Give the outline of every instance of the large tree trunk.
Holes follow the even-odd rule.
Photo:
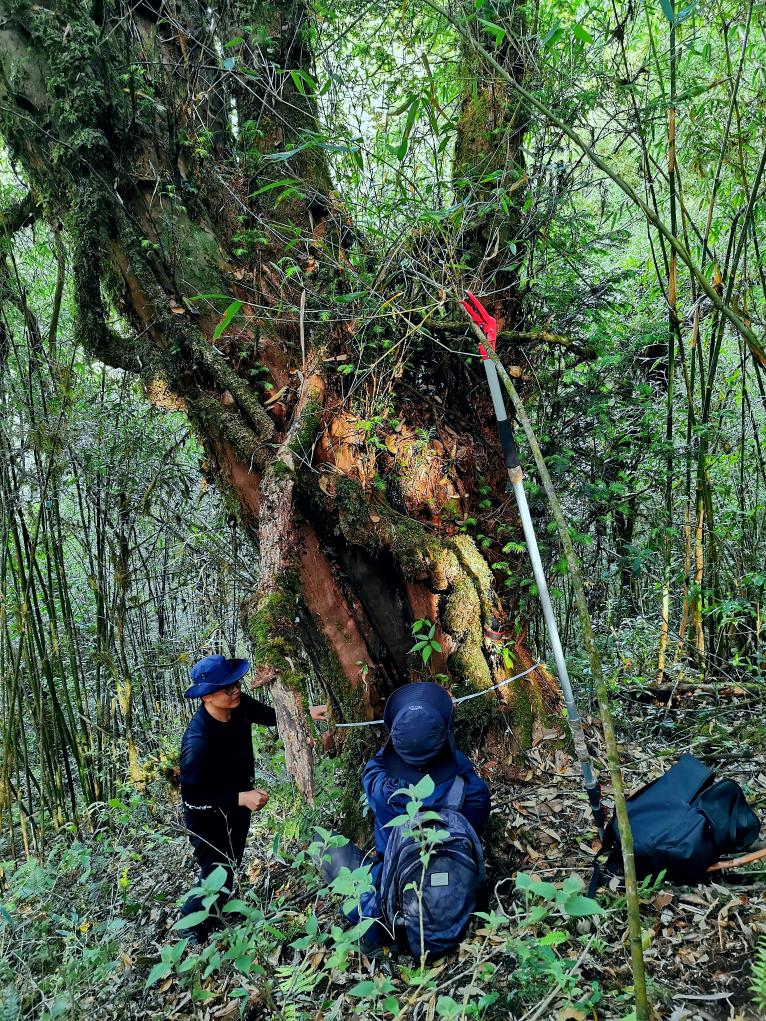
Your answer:
[[[370,264],[376,258],[332,197],[324,151],[310,140],[317,129],[316,106],[294,72],[311,69],[311,25],[299,0],[221,6],[214,14],[194,0],[116,5],[69,0],[49,7],[9,0],[0,2],[0,131],[48,216],[63,222],[73,253],[78,338],[95,357],[162,381],[181,398],[206,447],[212,474],[233,493],[259,544],[262,581],[244,609],[258,664],[278,668],[275,705],[291,771],[304,794],[312,796],[312,753],[304,701],[306,676],[321,677],[338,720],[377,716],[389,690],[413,676],[410,623],[424,616],[435,622],[442,652],[434,657],[434,669],[471,688],[486,688],[505,674],[483,638],[495,604],[492,571],[476,544],[455,522],[472,515],[481,473],[500,492],[504,475],[480,378],[435,346],[409,363],[390,360],[398,381],[394,423],[379,425],[373,447],[358,410],[373,403],[374,374],[347,400],[332,366],[347,352],[359,321],[323,315],[335,295],[355,290],[346,254],[353,249]],[[497,82],[480,80],[478,90],[466,92],[456,159],[460,175],[507,165],[507,187],[520,176],[523,117]],[[492,280],[494,310],[516,323],[519,299],[514,270],[503,269],[515,229],[512,219],[474,224],[465,239],[473,286]],[[514,706],[515,736],[524,745],[548,682],[541,677],[501,691]],[[243,302],[222,332],[221,317],[233,301]],[[132,329],[109,325],[112,304]],[[531,663],[521,639],[517,640],[516,666]],[[428,429],[428,441],[414,442],[418,428]],[[291,192],[274,182],[289,178],[295,182]],[[293,150],[293,155],[273,162],[268,156]],[[481,699],[484,715],[498,702]],[[222,53],[238,57],[238,73]]]

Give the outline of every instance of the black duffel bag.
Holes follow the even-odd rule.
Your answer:
[[[761,823],[749,806],[739,785],[731,780],[715,781],[713,772],[692,755],[684,754],[669,771],[631,796],[627,804],[634,845],[636,872],[639,879],[665,871],[668,879],[679,884],[696,884],[702,881],[709,866],[725,855],[744,849],[757,838]],[[618,822],[614,815],[606,828],[604,840],[597,856],[589,893],[591,897],[604,878],[623,872]],[[602,867],[599,862],[604,854],[608,855]]]

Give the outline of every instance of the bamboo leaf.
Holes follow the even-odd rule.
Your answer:
[[[497,46],[501,45],[506,35],[506,31],[500,26],[484,19],[480,19],[480,22],[486,31],[493,36]]]
[[[235,300],[229,305],[215,329],[213,335],[213,343],[218,340],[242,307],[243,302],[239,300]]]
[[[270,183],[261,187],[250,194],[250,198],[253,198],[277,188],[282,187],[294,187],[302,182],[295,178],[284,178]]]
[[[576,24],[572,26],[572,32],[575,38],[579,41],[586,44],[592,43],[594,40],[592,35],[580,24]]]

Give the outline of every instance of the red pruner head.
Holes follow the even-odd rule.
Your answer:
[[[497,320],[489,314],[481,303],[470,291],[466,291],[466,298],[459,303],[486,336],[488,345],[494,352],[496,348]],[[487,360],[488,354],[483,344],[479,343],[479,351],[483,360]]]

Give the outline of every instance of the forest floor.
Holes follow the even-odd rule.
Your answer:
[[[258,817],[245,858],[247,903],[258,907],[244,927],[228,929],[201,955],[177,940],[184,934],[172,930],[178,903],[194,879],[191,856],[180,828],[177,804],[166,793],[129,797],[108,807],[110,822],[75,843],[56,842],[46,862],[5,868],[0,925],[0,1018],[265,1018],[296,1019],[485,1017],[532,1021],[628,1018],[631,980],[621,892],[607,888],[598,895],[606,913],[596,918],[560,916],[552,903],[535,918],[513,879],[519,870],[556,884],[578,875],[587,887],[596,841],[575,764],[549,734],[527,754],[525,765],[502,770],[496,763],[482,765],[494,795],[488,862],[491,881],[490,914],[474,925],[458,951],[422,972],[407,958],[370,959],[343,942],[337,898],[321,887],[311,863],[300,851],[294,808],[275,797],[272,816]],[[765,874],[754,866],[736,878],[693,888],[644,883],[642,911],[651,997],[661,1021],[749,1021],[758,1017],[749,986],[758,937],[766,932]],[[690,751],[742,785],[757,811],[766,805],[766,758],[757,702],[742,692],[732,697],[691,696],[670,707],[621,700],[622,753],[628,790],[663,773],[681,752]],[[167,976],[146,986],[151,969],[168,962]],[[599,759],[599,736],[592,728],[589,738]]]

